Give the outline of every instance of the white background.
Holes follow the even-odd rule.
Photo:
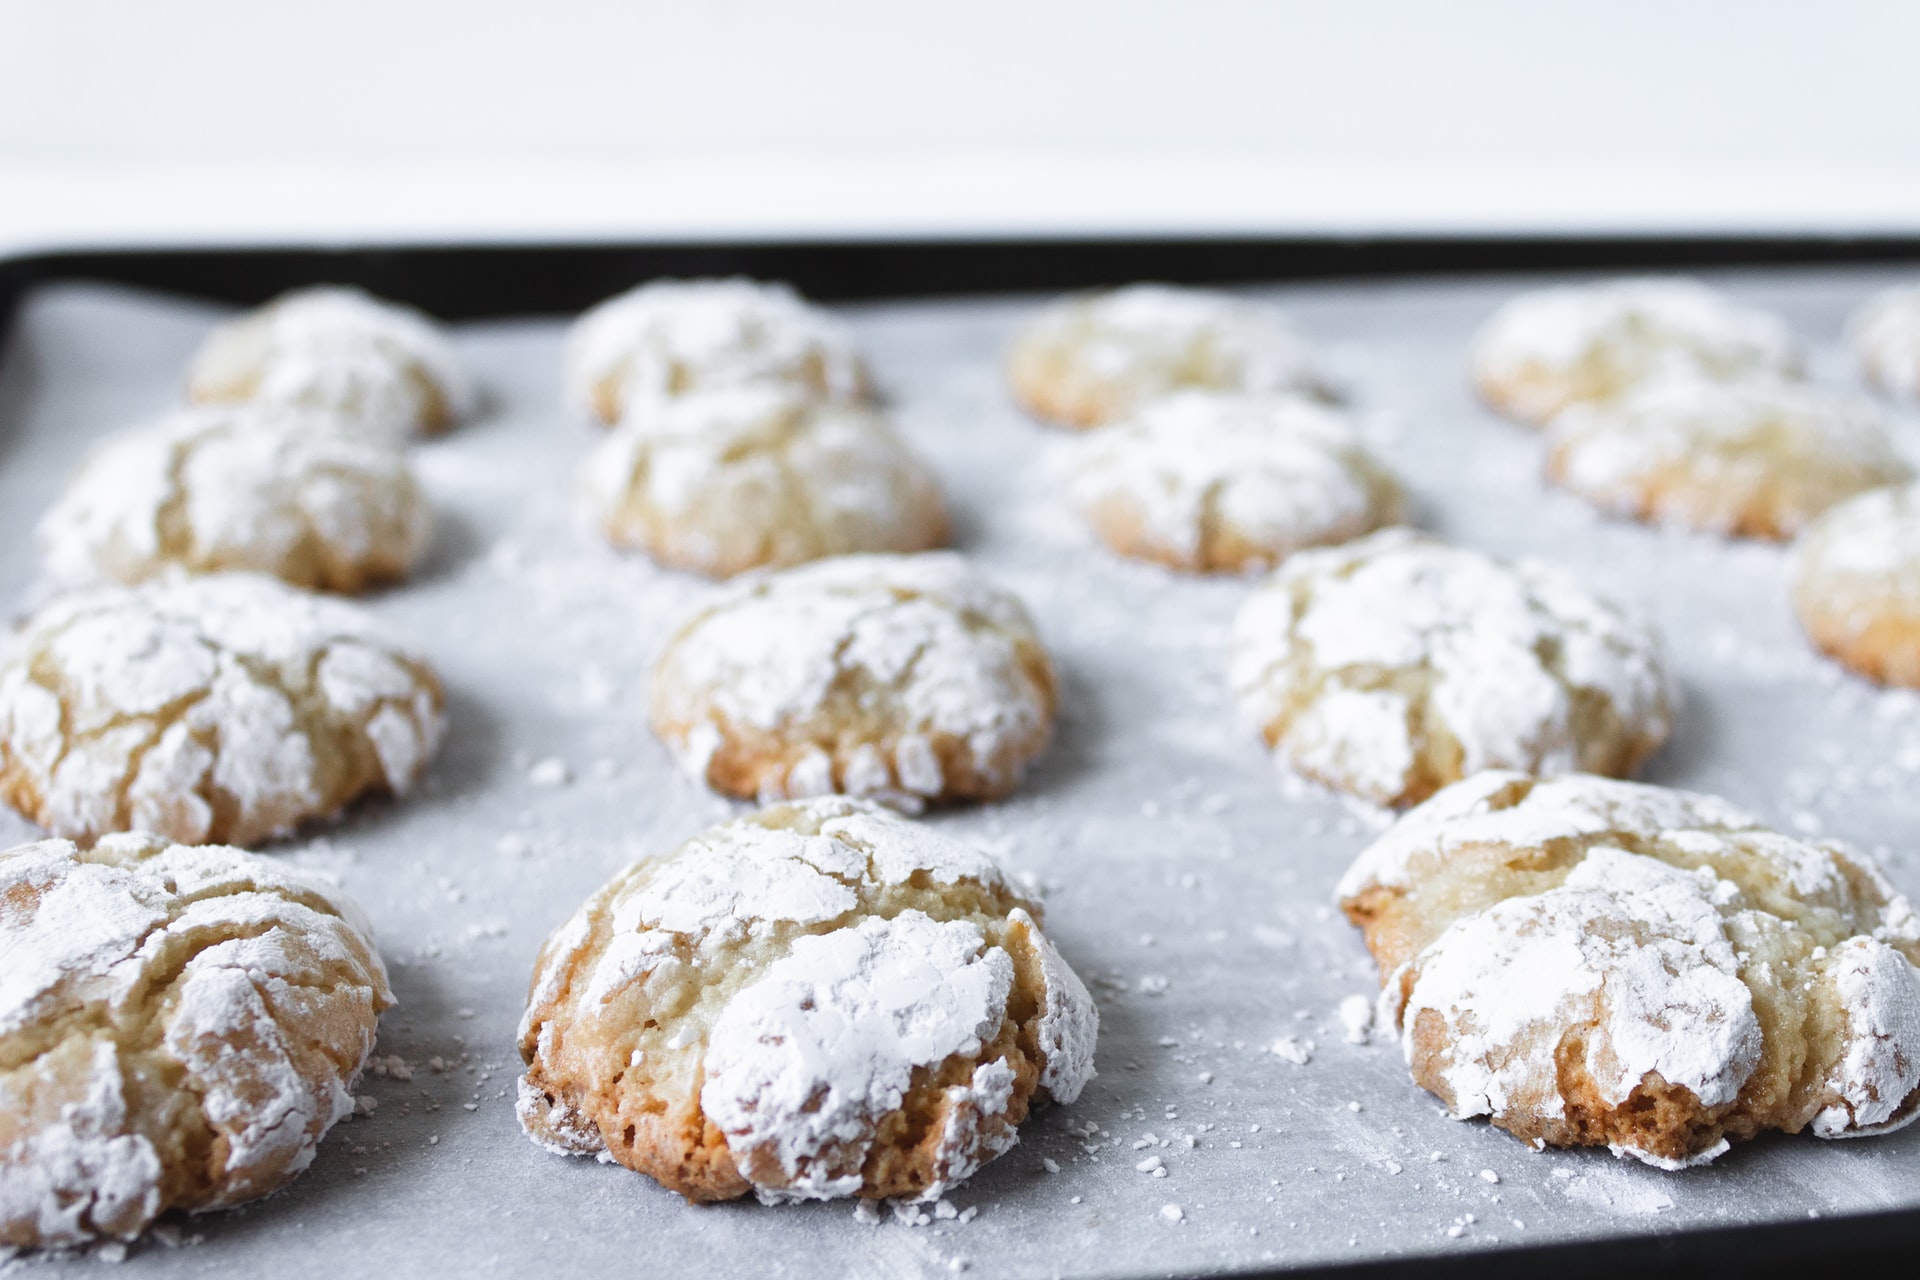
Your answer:
[[[325,5],[239,0],[0,0],[0,250],[123,242],[1079,232],[1920,231],[1920,5],[1893,0],[1715,3],[1357,0],[1281,4],[1248,0],[863,3],[858,1],[340,0]]]

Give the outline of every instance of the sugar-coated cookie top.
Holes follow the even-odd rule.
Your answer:
[[[863,396],[866,380],[846,328],[783,284],[731,278],[651,281],[603,302],[583,314],[569,330],[564,359],[565,394],[570,405],[610,422],[621,417],[628,402],[659,399],[699,391],[748,386],[780,386],[802,389],[826,399],[857,400]]]
[[[374,1015],[392,1003],[385,972],[357,909],[331,886],[291,867],[226,847],[171,845],[155,836],[110,834],[86,852],[63,840],[46,840],[0,853],[0,1037],[36,1051],[0,1064],[0,1099],[15,1119],[0,1155],[0,1238],[46,1246],[78,1244],[102,1236],[131,1236],[171,1205],[210,1209],[265,1194],[308,1165],[319,1136],[352,1107],[347,1086],[372,1044]],[[200,1127],[218,1135],[220,1159],[187,1154],[187,1144]],[[178,1105],[161,1106],[154,1090],[170,1091]]]
[[[1552,1121],[1570,1101],[1559,1055],[1565,1036],[1581,1030],[1590,1087],[1602,1103],[1619,1108],[1653,1074],[1709,1109],[1732,1106],[1767,1055],[1797,1052],[1767,1037],[1807,1037],[1806,1123],[1824,1137],[1897,1127],[1914,1119],[1920,1058],[1920,919],[1871,864],[1840,847],[1776,834],[1717,798],[1583,775],[1537,780],[1509,772],[1487,772],[1444,790],[1406,816],[1361,856],[1340,883],[1339,895],[1381,919],[1383,890],[1415,917],[1393,935],[1409,951],[1377,955],[1389,966],[1383,998],[1407,1033],[1424,1018],[1423,1048],[1457,1115],[1529,1113]],[[1781,985],[1832,1014],[1767,1029],[1754,992]],[[1617,1141],[1616,1150],[1665,1167],[1706,1162],[1727,1150],[1725,1138],[1678,1154]],[[1798,1127],[1785,1100],[1753,1101],[1776,1124]]]
[[[1920,598],[1920,485],[1883,487],[1852,499],[1832,509],[1803,533],[1794,548],[1794,573],[1802,581],[1825,575],[1872,581],[1876,586],[1911,599]]]
[[[228,822],[227,838],[247,841],[285,833],[300,819],[330,810],[371,784],[404,793],[417,778],[438,743],[441,728],[440,691],[423,661],[360,606],[295,590],[264,575],[234,573],[160,580],[136,587],[104,587],[60,597],[29,618],[0,665],[0,721],[8,776],[39,795],[41,820],[59,834],[82,835],[139,825],[197,841]]]
[[[1298,552],[1246,601],[1236,622],[1232,678],[1248,712],[1259,723],[1294,714],[1292,750],[1325,756],[1329,771],[1346,774],[1363,794],[1393,797],[1413,764],[1409,698],[1420,698],[1460,748],[1462,774],[1490,767],[1521,767],[1549,773],[1579,767],[1582,745],[1576,730],[1576,697],[1602,694],[1628,732],[1665,738],[1669,698],[1659,643],[1648,625],[1630,611],[1591,592],[1565,571],[1534,560],[1513,564],[1396,528],[1337,547]],[[1417,692],[1367,674],[1380,672],[1426,672]]]
[[[466,369],[437,325],[420,312],[347,286],[319,286],[292,291],[214,331],[197,356],[189,376],[189,396],[200,401],[244,400],[328,410],[362,426],[401,436],[419,429],[436,429],[471,415],[477,398]]]
[[[431,517],[403,448],[371,434],[338,431],[326,412],[278,405],[238,404],[190,408],[116,436],[98,446],[36,531],[49,576],[65,585],[144,580],[172,563],[195,569],[249,569],[278,574],[301,585],[352,590],[369,580],[403,571],[422,552]]]
[[[1888,289],[1874,296],[1857,311],[1848,324],[1848,336],[1857,362],[1868,379],[1888,393],[1908,399],[1920,398],[1920,285]]]
[[[1033,1028],[1039,1083],[1057,1101],[1072,1102],[1091,1077],[1098,1016],[1085,990],[1038,931],[1038,907],[1013,889],[990,858],[948,837],[861,801],[829,797],[763,810],[695,837],[670,855],[630,867],[585,906],[544,948],[521,1034],[539,1074],[562,1069],[574,1036],[628,1035],[603,1014],[640,989],[649,1018],[634,1065],[677,1081],[676,1054],[696,1061],[699,1109],[724,1134],[735,1165],[765,1200],[813,1199],[853,1194],[862,1188],[866,1153],[882,1141],[882,1123],[916,1091],[915,1077],[956,1059],[971,1062],[965,1081],[947,1090],[933,1196],[1012,1142],[1010,1129],[984,1145],[975,1139],[1012,1105],[1015,1070],[986,1052],[1013,1007],[1016,983],[1041,1007]],[[1033,948],[1036,970],[1021,978],[1008,947]]]
[[[1679,278],[1639,278],[1536,290],[1511,299],[1486,322],[1474,341],[1472,360],[1476,383],[1497,406],[1523,420],[1540,424],[1568,403],[1609,398],[1647,379],[1678,372],[1723,380],[1752,373],[1790,374],[1799,368],[1796,348],[1788,328],[1775,316],[1735,304],[1703,283]]]
[[[1239,539],[1283,553],[1345,531],[1350,535],[1393,520],[1400,508],[1397,485],[1369,454],[1349,419],[1332,409],[1300,397],[1181,391],[1150,402],[1084,441],[1076,459],[1073,493],[1082,510],[1118,502],[1139,519],[1143,536],[1189,562],[1205,557],[1209,529],[1228,528]]]
[[[964,738],[993,736],[1032,712],[1009,704],[1002,668],[1012,661],[1012,642],[1037,643],[1031,621],[1018,599],[977,573],[964,558],[951,552],[911,556],[843,556],[752,580],[728,589],[681,630],[662,665],[677,689],[708,692],[717,710],[745,724],[772,729],[819,713],[848,670],[859,668],[891,693],[903,722]]]
[[[1010,355],[1010,371],[1016,390],[1031,409],[1045,417],[1084,426],[1099,424],[1155,397],[1183,388],[1262,393],[1321,393],[1324,388],[1307,345],[1279,309],[1260,302],[1214,291],[1156,284],[1139,284],[1068,297],[1044,309],[1018,333]]]
[[[605,531],[620,545],[637,545],[674,566],[725,577],[755,567],[795,564],[824,556],[863,551],[919,551],[944,541],[946,510],[934,479],[878,412],[863,404],[823,401],[798,387],[756,384],[710,390],[659,401],[636,401],[591,457],[584,474],[588,498]]]
[[[1730,383],[1677,374],[1640,383],[1610,401],[1573,404],[1555,416],[1548,425],[1552,473],[1559,482],[1600,502],[1716,531],[1788,537],[1834,503],[1858,492],[1911,478],[1914,469],[1896,447],[1884,414],[1861,396],[1807,384],[1757,376]]]

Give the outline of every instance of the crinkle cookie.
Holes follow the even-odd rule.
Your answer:
[[[419,311],[347,287],[319,286],[292,291],[215,329],[195,356],[188,375],[188,397],[196,403],[247,402],[325,410],[351,425],[399,438],[443,432],[473,412],[475,394],[463,365],[437,324]]]
[[[1645,521],[1680,525],[1729,536],[1787,539],[1834,504],[1867,490],[1909,479],[1914,472],[1895,447],[1880,412],[1861,398],[1809,385],[1756,379],[1730,384],[1679,376],[1638,386],[1609,402],[1572,405],[1549,423],[1548,477],[1605,510]]]
[[[1792,598],[1803,628],[1820,649],[1859,674],[1882,683],[1920,688],[1920,485],[1874,491],[1836,507],[1805,531],[1795,545],[1791,563]]]
[[[1451,782],[1487,768],[1514,768],[1541,775],[1577,770],[1628,776],[1668,738],[1671,723],[1667,676],[1658,639],[1646,622],[1556,567],[1529,560],[1513,564],[1396,528],[1342,546],[1297,553],[1247,600],[1236,622],[1231,679],[1246,715],[1290,768],[1325,785],[1386,805],[1414,804]]]
[[[402,447],[368,434],[330,430],[326,414],[272,406],[240,405],[189,409],[112,438],[94,451],[37,531],[48,574],[63,585],[145,581],[175,566],[194,572],[250,570],[271,574],[297,586],[352,593],[404,577],[425,549],[431,513]]]
[[[725,793],[767,800],[835,793],[871,796],[912,807],[924,801],[998,798],[1012,790],[1049,739],[1057,697],[1052,665],[1021,602],[981,577],[958,554],[934,553],[920,556],[843,556],[733,585],[678,629],[658,663],[652,685],[652,726],[689,775]]]
[[[1881,291],[1857,311],[1848,324],[1848,337],[1855,359],[1865,377],[1884,392],[1908,400],[1920,399],[1920,287],[1909,286]]]
[[[1155,284],[1137,284],[1115,289],[1069,296],[1045,308],[1017,334],[1006,367],[1015,398],[1030,414],[1055,424],[1080,428],[1101,426],[1155,398],[1180,389],[1325,395],[1309,349],[1280,311],[1265,304],[1219,292]]]
[[[373,1046],[377,1016],[393,1004],[385,971],[358,910],[335,890],[285,865],[232,848],[175,846],[149,834],[106,836],[88,852],[56,838],[0,852],[0,1169],[0,1246],[65,1248],[104,1238],[132,1238],[168,1210],[205,1211],[238,1205],[281,1188],[309,1165],[325,1132],[352,1109],[351,1088]]]
[[[109,832],[144,829],[184,842],[252,843],[288,834],[306,820],[333,815],[366,793],[404,793],[419,778],[438,745],[443,726],[441,686],[428,665],[357,605],[298,591],[261,574],[223,574],[80,592],[55,600],[28,619],[0,663],[0,796],[52,833],[85,841]]]
[[[866,406],[818,401],[792,388],[743,387],[634,404],[589,461],[585,483],[593,514],[613,545],[643,550],[665,565],[724,578],[751,568],[788,566],[829,556],[862,552],[927,550],[945,543],[948,528],[944,502],[932,476],[879,414]]]
[[[1528,424],[1543,425],[1569,404],[1608,400],[1647,380],[1677,374],[1724,381],[1754,374],[1795,375],[1799,369],[1798,351],[1784,323],[1770,314],[1738,305],[1702,283],[1680,278],[1640,278],[1544,289],[1523,294],[1506,303],[1478,332],[1471,357],[1473,379],[1482,398],[1500,413]]]
[[[829,314],[805,302],[786,284],[732,279],[655,280],[604,301],[581,315],[568,334],[564,358],[564,392],[570,406],[609,425],[622,419],[630,403],[674,397],[700,391],[753,386],[797,389],[815,398],[856,403],[868,397],[867,378],[847,330]]]
[[[1346,541],[1402,519],[1406,507],[1398,480],[1368,451],[1344,415],[1299,398],[1188,391],[1150,402],[1079,444],[1071,496],[1094,531],[1118,553],[1190,572],[1238,572],[1271,567],[1301,548]]]
[[[1383,976],[1382,1021],[1399,1027],[1414,1081],[1439,1097],[1457,1118],[1480,1116],[1537,1147],[1601,1145],[1670,1170],[1713,1160],[1733,1142],[1775,1129],[1833,1138],[1891,1131],[1920,1111],[1920,919],[1868,861],[1838,845],[1777,834],[1716,798],[1578,775],[1545,780],[1494,771],[1454,785],[1408,815],[1361,856],[1339,886],[1344,911],[1362,929]]]
[[[934,1199],[1016,1143],[1016,1128],[1038,1099],[1070,1104],[1092,1077],[1099,1016],[1085,988],[1040,930],[1040,907],[1016,891],[986,856],[916,823],[850,799],[830,798],[770,808],[701,834],[665,857],[643,860],[620,872],[547,941],[538,959],[519,1043],[528,1068],[520,1083],[519,1117],[530,1138],[557,1153],[598,1155],[650,1176],[692,1201],[725,1200],[753,1191],[764,1203],[845,1197]]]

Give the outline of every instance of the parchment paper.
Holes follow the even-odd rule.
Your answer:
[[[1281,776],[1236,714],[1224,682],[1228,628],[1245,581],[1181,579],[1107,554],[1063,507],[1058,466],[1072,439],[1024,420],[1003,393],[997,357],[1031,299],[868,306],[847,311],[908,437],[939,469],[954,508],[959,544],[1030,603],[1064,674],[1065,708],[1056,744],[1014,800],[933,818],[1037,879],[1049,898],[1049,932],[1101,999],[1100,1076],[1078,1104],[1035,1116],[1017,1146],[920,1220],[858,1221],[851,1205],[693,1207],[622,1168],[547,1155],[522,1138],[513,1117],[514,1033],[535,948],[611,872],[737,811],[678,776],[644,725],[645,672],[669,624],[710,586],[610,552],[579,522],[574,475],[598,432],[558,408],[560,319],[463,325],[457,338],[490,397],[482,419],[417,451],[440,521],[436,551],[418,580],[370,602],[434,656],[450,690],[451,736],[423,795],[374,805],[275,854],[334,873],[371,913],[402,1004],[381,1026],[382,1068],[359,1087],[376,1109],[338,1127],[292,1189],[240,1211],[178,1221],[126,1253],[121,1275],[253,1278],[393,1274],[910,1275],[1117,1276],[1262,1267],[1841,1213],[1920,1203],[1920,1129],[1867,1141],[1763,1138],[1700,1170],[1667,1174],[1593,1152],[1534,1153],[1484,1124],[1454,1122],[1410,1083],[1396,1043],[1349,1044],[1336,1007],[1376,985],[1359,938],[1329,906],[1333,882],[1382,820]],[[1912,845],[1920,764],[1920,699],[1875,691],[1814,656],[1791,621],[1780,550],[1613,522],[1541,484],[1539,438],[1478,408],[1465,384],[1464,353],[1472,328],[1525,278],[1470,282],[1350,284],[1268,290],[1324,349],[1378,443],[1417,493],[1420,521],[1470,546],[1557,558],[1656,614],[1685,690],[1679,730],[1650,777],[1724,794],[1789,829],[1833,835],[1875,850],[1907,893],[1920,892]],[[30,300],[0,366],[0,594],[17,613],[35,575],[29,530],[92,439],[174,403],[185,361],[217,313],[194,303],[66,285]],[[1850,378],[1838,341],[1844,314],[1889,273],[1813,271],[1722,278],[1740,297],[1783,310],[1812,345],[1821,375]],[[97,1259],[20,1257],[12,1265],[40,1274],[82,1273]],[[10,845],[35,832],[7,813],[0,834]],[[1135,1170],[1158,1155],[1165,1177]]]

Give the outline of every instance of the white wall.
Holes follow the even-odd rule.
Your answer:
[[[832,0],[524,1],[0,0],[0,235],[17,244],[160,238],[339,238],[359,235],[856,234],[892,231],[1526,229],[1920,230],[1920,95],[1914,91],[1920,5],[1900,0],[1556,3],[1552,0],[1439,0],[883,3]]]

